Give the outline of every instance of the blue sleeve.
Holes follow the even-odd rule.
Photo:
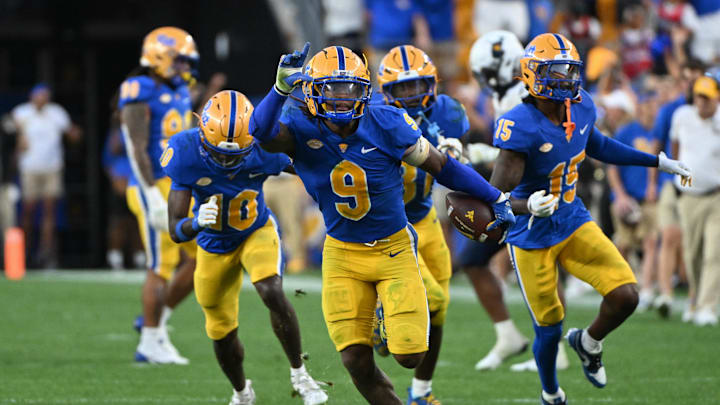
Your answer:
[[[671,114],[667,114],[670,109],[668,105],[664,105],[659,111],[654,124],[652,132],[653,138],[659,141],[662,149],[664,149],[664,147],[667,142],[669,135],[671,120]]]
[[[444,137],[457,138],[461,138],[470,128],[469,120],[464,106],[457,100],[447,96],[447,108],[446,108],[448,120],[448,128],[443,134]]]
[[[511,114],[507,114],[500,117],[495,124],[495,129],[493,139],[493,146],[503,149],[510,150],[527,154],[529,150],[532,137],[524,129],[520,127],[521,123],[527,122],[532,124],[532,120],[526,119],[523,120]]]
[[[658,163],[657,156],[642,152],[611,138],[604,136],[595,126],[589,137],[586,147],[587,155],[604,162],[617,165],[630,165],[650,167],[657,167]]]
[[[277,136],[279,129],[278,121],[283,110],[283,106],[288,97],[278,93],[273,85],[273,87],[258,105],[255,107],[249,122],[249,131],[251,135],[262,143],[268,142]]]
[[[491,204],[497,200],[502,192],[490,184],[472,168],[461,164],[453,158],[448,156],[446,163],[435,178],[440,184],[453,190],[460,191],[467,193]]]
[[[171,190],[176,190],[180,191],[187,190],[191,190],[191,188],[185,185],[178,183],[173,180],[171,183]]]
[[[137,76],[126,79],[121,85],[118,102],[118,109],[120,109],[127,104],[138,102],[148,102],[151,100],[155,87],[155,82],[151,78],[144,76]]]
[[[187,190],[191,188],[183,184],[183,170],[182,163],[183,159],[179,156],[185,148],[183,146],[179,141],[183,133],[171,137],[165,150],[161,156],[160,160],[161,166],[166,175],[172,179],[171,189],[176,190]]]
[[[401,160],[408,148],[416,144],[422,133],[415,121],[410,117],[404,109],[400,109],[392,106],[375,106],[369,109],[366,105],[369,114],[373,116],[378,129],[383,135],[382,139],[384,144],[383,150],[387,153],[399,160]]]
[[[268,153],[267,159],[267,163],[264,168],[264,172],[269,175],[276,175],[280,174],[283,170],[292,164],[291,160],[286,154],[280,153],[274,153],[272,154]]]

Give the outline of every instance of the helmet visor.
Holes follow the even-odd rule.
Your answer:
[[[547,64],[541,65],[538,71],[538,76],[548,80],[548,86],[552,88],[565,89],[569,90],[572,89],[580,78],[580,67],[578,64],[568,63],[551,63]]]
[[[240,153],[235,152],[233,153],[224,153],[212,148],[208,147],[207,145],[203,144],[204,149],[207,151],[210,157],[215,163],[224,168],[233,168],[238,166],[242,162],[249,152],[250,151],[244,151]]]
[[[474,77],[478,83],[482,88],[487,87],[496,88],[498,85],[498,71],[494,69],[488,68],[484,68],[479,72],[473,72]]]

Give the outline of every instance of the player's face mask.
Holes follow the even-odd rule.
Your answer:
[[[580,68],[579,64],[573,63],[559,63],[555,62],[542,64],[538,67],[537,76],[543,80],[546,88],[552,91],[553,99],[563,100],[567,98],[571,99],[575,98],[581,81],[580,74]]]
[[[426,111],[432,104],[434,85],[434,79],[430,78],[418,78],[420,79],[398,81],[384,85],[383,90],[391,104],[400,104],[411,116],[416,117],[422,112]]]
[[[345,125],[351,122],[356,111],[362,103],[366,102],[368,85],[354,80],[342,81],[326,81],[321,84],[319,89],[321,104],[326,113],[329,120],[338,125]]]
[[[182,55],[175,57],[173,64],[173,68],[177,75],[172,78],[171,81],[174,86],[187,85],[191,86],[195,84],[197,75],[197,64],[199,60]]]
[[[497,89],[499,83],[498,78],[498,71],[490,68],[484,68],[478,73],[472,73],[481,88],[489,87],[493,89]]]
[[[234,169],[238,167],[243,161],[249,152],[235,153],[223,153],[217,150],[211,149],[204,145],[203,146],[205,150],[213,161],[215,163],[222,168],[227,169]]]

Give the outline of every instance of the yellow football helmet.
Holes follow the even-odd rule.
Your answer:
[[[526,46],[524,56],[520,59],[521,69],[521,79],[525,84],[531,96],[541,99],[547,99],[557,101],[563,101],[567,99],[575,102],[580,100],[579,90],[582,80],[580,71],[583,65],[576,47],[563,35],[552,33],[544,33],[536,37]]]
[[[427,54],[421,50],[411,45],[402,45],[392,49],[383,57],[378,70],[377,79],[384,97],[387,104],[394,105],[400,108],[404,108],[410,115],[414,117],[428,110],[436,100],[437,69]]]
[[[140,61],[140,65],[151,68],[154,72],[163,78],[169,80],[179,76],[185,81],[189,83],[193,83],[195,75],[194,66],[199,59],[199,55],[197,51],[195,43],[191,35],[182,29],[167,26],[154,29],[144,39]],[[174,66],[175,61],[179,58],[187,60],[191,66],[191,72],[177,72]]]
[[[312,81],[303,82],[302,88],[306,105],[312,115],[325,118],[339,125],[345,125],[363,116],[365,106],[370,101],[371,92],[369,71],[364,60],[349,49],[341,46],[330,46],[315,54],[305,67],[304,73],[312,78]]]
[[[206,156],[211,163],[223,169],[236,169],[241,164],[244,157],[250,152],[254,139],[249,132],[249,122],[254,108],[251,102],[241,92],[230,90],[224,90],[211,97],[203,108],[202,115],[198,117],[200,125],[199,134],[203,146],[208,155]]]

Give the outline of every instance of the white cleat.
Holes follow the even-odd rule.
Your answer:
[[[641,290],[639,294],[639,302],[637,306],[636,311],[639,313],[645,312],[652,308],[655,298],[653,292],[648,290]]]
[[[233,395],[229,405],[251,405],[255,404],[256,396],[254,391],[251,385],[251,380],[246,379],[245,384],[245,388],[240,392],[233,389]]]
[[[695,317],[695,308],[689,305],[684,309],[681,319],[683,323],[689,323],[693,321]]]
[[[188,365],[190,360],[180,355],[178,351],[171,342],[168,334],[167,329],[163,329],[162,334],[162,344],[165,349],[174,356],[173,364],[184,365]]]
[[[537,365],[534,358],[532,358],[524,362],[513,364],[510,368],[511,371],[516,372],[538,372]],[[569,360],[564,346],[561,341],[558,348],[558,352],[556,360],[556,370],[565,370],[569,368]]]
[[[291,376],[291,381],[293,389],[300,395],[304,402],[304,405],[317,405],[326,403],[328,399],[328,395],[309,374],[306,372],[295,376]]]
[[[475,368],[478,371],[493,370],[500,366],[502,362],[511,357],[523,353],[527,348],[530,342],[523,336],[518,334],[509,339],[499,339],[489,353],[482,359],[476,363]]]
[[[534,358],[529,359],[529,360],[511,365],[510,370],[514,372],[537,372],[538,368]]]
[[[672,304],[673,300],[669,295],[659,295],[655,300],[653,304],[657,310],[662,319],[668,319],[670,316],[672,308]]]
[[[703,308],[694,313],[693,322],[696,326],[714,326],[718,324],[718,316],[711,310],[707,308]]]
[[[163,344],[159,341],[153,341],[148,340],[144,341],[141,341],[136,350],[135,357],[135,361],[140,362],[145,362],[153,364],[179,364],[177,356],[167,350]]]

